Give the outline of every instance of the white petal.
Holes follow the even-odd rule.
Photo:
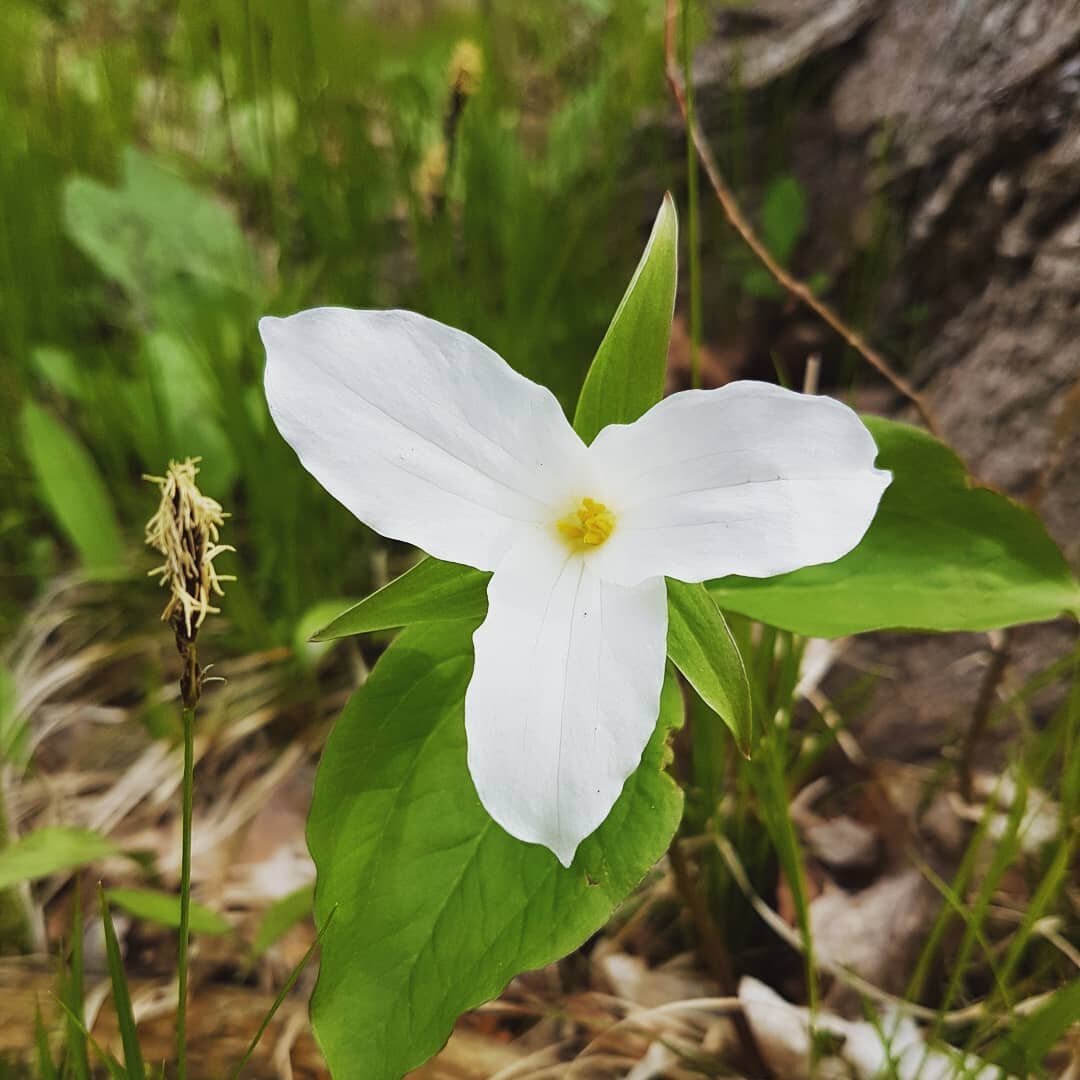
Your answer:
[[[488,588],[489,614],[474,636],[475,668],[465,701],[469,769],[483,806],[506,831],[522,840],[546,845],[568,867],[580,842],[604,821],[638,762],[657,721],[665,660],[667,617],[665,582],[659,577],[629,588],[602,582],[580,556],[574,555],[547,530],[520,539],[498,566]]]
[[[363,521],[386,536],[407,541],[438,557],[491,570],[520,526],[551,520],[551,505],[564,503],[566,477],[578,475],[585,450],[551,392],[515,372],[498,355],[470,335],[411,312],[317,308],[284,319],[262,318],[259,329],[267,350],[266,392],[273,420],[306,467],[327,490]]]
[[[878,450],[869,432],[852,410],[834,399],[799,394],[769,384],[746,381],[709,391],[688,391],[669,396],[632,425],[607,427],[589,448],[595,475],[605,478],[594,495],[616,514],[616,527],[610,539],[592,555],[594,570],[604,579],[630,585],[661,573],[690,583],[733,574],[764,578],[810,565],[834,561],[858,545],[869,525],[892,474],[872,467]]]

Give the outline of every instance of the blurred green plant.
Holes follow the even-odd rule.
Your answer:
[[[563,0],[540,9],[440,10],[412,24],[320,0],[249,9],[219,0],[166,12],[157,5],[106,5],[98,21],[80,5],[14,0],[0,11],[0,352],[0,407],[31,419],[0,434],[0,481],[9,493],[0,527],[0,556],[17,574],[0,592],[0,620],[65,560],[56,543],[73,546],[84,570],[94,572],[120,532],[133,539],[141,512],[134,479],[169,459],[201,454],[206,489],[237,507],[238,544],[246,562],[230,604],[240,649],[290,642],[312,600],[367,592],[369,536],[329,496],[305,482],[296,460],[269,425],[259,386],[263,361],[253,328],[258,315],[322,303],[413,307],[482,336],[525,373],[550,385],[571,404],[638,241],[620,204],[637,110],[661,96],[659,14],[644,0],[616,4]],[[73,503],[51,492],[49,462],[76,461],[82,496]]]

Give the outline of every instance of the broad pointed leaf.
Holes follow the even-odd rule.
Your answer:
[[[612,423],[632,423],[662,398],[677,280],[677,215],[670,193],[665,196],[639,264],[593,360],[581,391],[574,419],[574,428],[586,443],[591,442],[602,428]]]
[[[320,978],[312,1003],[313,1025],[334,1075],[378,1080],[398,1078],[441,1047],[459,1013],[498,994],[515,973],[548,963],[574,949],[601,925],[665,850],[681,816],[682,793],[664,772],[669,732],[681,723],[682,707],[676,685],[667,682],[657,730],[606,822],[583,843],[571,868],[565,870],[549,850],[515,840],[498,827],[480,806],[467,770],[463,702],[472,667],[471,636],[475,621],[411,627],[398,637],[339,719],[323,754],[309,823],[308,842],[318,868],[315,911],[320,928],[334,915],[323,942]]]
[[[312,641],[321,642],[355,634],[399,627],[419,622],[460,620],[482,617],[487,611],[486,589],[490,574],[467,566],[427,557],[400,576],[345,611],[312,637]]]
[[[867,416],[865,420],[879,446],[878,464],[895,476],[863,541],[851,553],[834,563],[811,567],[772,579],[723,578],[708,585],[720,607],[808,636],[833,637],[886,628],[905,628],[941,631],[982,630],[1051,619],[1063,612],[1080,609],[1080,586],[1037,515],[1000,494],[973,485],[956,455],[935,438],[909,425]]]
[[[749,755],[752,720],[751,690],[741,655],[722,613],[704,586],[667,579],[669,621],[668,626],[668,655],[705,703],[716,712],[730,729],[741,752]]]

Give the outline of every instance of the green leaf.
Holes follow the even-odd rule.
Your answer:
[[[704,586],[667,579],[668,610],[668,655],[699,695],[730,729],[741,752],[749,756],[752,725],[751,689],[740,652],[723,615]]]
[[[231,295],[255,295],[258,287],[257,265],[252,249],[232,213],[220,200],[193,187],[180,176],[130,147],[124,154],[121,186],[115,190],[83,176],[69,179],[64,190],[64,219],[68,235],[105,275],[122,286],[139,309],[156,314],[159,323],[186,332],[185,320],[196,321],[202,303],[219,301]]]
[[[105,892],[110,903],[123,909],[137,918],[178,930],[180,923],[180,896],[153,890],[131,888],[112,888]],[[226,935],[232,932],[232,925],[219,914],[204,906],[192,901],[190,911],[190,927],[193,932],[215,936]]]
[[[1080,587],[1040,520],[1031,511],[990,490],[973,486],[956,455],[938,440],[912,426],[868,416],[865,420],[879,447],[878,464],[895,474],[871,527],[859,546],[837,562],[808,568],[770,579],[730,577],[709,583],[710,592],[721,607],[808,636],[833,637],[886,628],[905,628],[941,631],[983,630],[1050,619],[1080,606]]]
[[[333,646],[333,640],[314,636],[332,620],[349,610],[358,602],[353,598],[339,598],[318,601],[308,607],[296,622],[292,634],[292,644],[294,655],[305,667],[314,668]]]
[[[160,458],[200,457],[200,487],[206,492],[220,497],[229,491],[236,478],[236,459],[223,425],[221,391],[211,379],[205,358],[198,353],[194,345],[173,334],[158,331],[143,338],[139,383],[153,387],[156,404],[154,422],[161,445]],[[154,470],[160,467],[156,460],[146,464]]]
[[[255,956],[261,956],[288,931],[312,913],[314,889],[309,885],[300,888],[276,901],[267,908],[259,927],[252,947]]]
[[[581,391],[574,419],[574,428],[586,443],[590,443],[604,426],[616,423],[632,423],[662,398],[677,280],[677,216],[670,193],[665,196],[639,264],[593,360]]]
[[[491,575],[473,568],[428,557],[359,603],[350,608],[313,636],[312,640],[318,642],[371,631],[394,628],[419,622],[460,620],[482,617],[487,611],[486,587]]]
[[[761,223],[764,240],[772,255],[783,265],[787,264],[805,227],[806,219],[806,199],[801,185],[794,176],[784,175],[771,182],[765,194],[761,214]]]
[[[32,369],[51,389],[73,401],[81,400],[85,397],[82,377],[75,356],[67,350],[48,346],[40,346],[33,349],[30,360]]]
[[[1070,1027],[1080,1022],[1080,979],[1071,982],[1054,993],[1044,1005],[1019,1019],[1012,1030],[997,1040],[986,1058],[1008,1072],[1023,1075],[1041,1073],[1045,1057]]]
[[[122,955],[104,890],[99,885],[99,893],[105,937],[107,960],[112,988],[113,1001],[124,1051],[124,1066],[128,1080],[145,1080],[145,1067],[141,1052],[126,974],[124,970]]]
[[[116,846],[98,833],[83,829],[56,826],[43,828],[23,837],[0,852],[0,889],[25,881],[30,881],[64,871],[72,870],[118,852]]]
[[[309,845],[317,866],[316,921],[320,928],[337,911],[324,940],[319,981],[312,1003],[313,1025],[333,1073],[370,1079],[398,1078],[441,1047],[459,1013],[497,995],[514,975],[564,956],[600,927],[665,850],[680,819],[683,795],[663,768],[669,756],[667,737],[682,721],[681,699],[673,679],[666,683],[657,730],[606,822],[581,845],[571,869],[564,869],[549,850],[513,839],[493,822],[478,801],[466,765],[464,695],[472,670],[471,638],[475,621],[409,627],[383,655],[365,685],[355,694],[329,738],[319,770],[308,829]]]
[[[85,448],[60,421],[31,401],[27,401],[21,411],[23,445],[43,499],[58,524],[76,548],[86,569],[96,573],[108,573],[115,570],[121,561],[123,545],[113,506],[101,474]]]

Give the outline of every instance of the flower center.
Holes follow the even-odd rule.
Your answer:
[[[561,535],[573,544],[590,547],[599,545],[608,539],[615,527],[615,515],[602,503],[586,497],[582,499],[579,506],[574,512],[559,520],[556,524]]]

